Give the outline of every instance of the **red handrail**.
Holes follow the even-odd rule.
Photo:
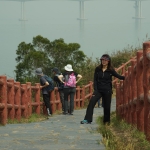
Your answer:
[[[137,51],[136,56],[132,58],[127,62],[115,70],[119,71],[122,70],[124,71],[121,73],[125,75],[125,80],[122,82],[118,82],[118,80],[117,79],[113,80],[113,84],[115,84],[116,92],[116,109],[117,115],[118,115],[129,123],[137,127],[140,131],[144,132],[148,140],[150,141],[150,41],[143,43],[143,50],[141,50]],[[130,66],[126,66],[129,65],[130,63]]]
[[[32,113],[36,113],[38,114],[42,113],[45,114],[46,112],[45,106],[41,100],[42,99],[40,88],[40,84],[38,83],[34,83],[36,84],[32,87],[30,81],[25,84],[20,84],[20,82],[16,82],[12,79],[7,79],[7,77],[5,76],[0,76],[0,124],[4,124],[3,125],[7,124],[7,120],[8,118],[13,120],[15,119],[20,120],[22,116],[23,117],[28,118]],[[85,99],[90,99],[90,98],[92,94],[92,87],[93,83],[89,81],[89,84],[82,87],[77,86],[76,91],[74,103],[75,103],[75,108],[79,108],[84,106],[84,103]],[[52,110],[54,114],[57,110],[61,110],[61,103],[59,93],[57,88],[56,88],[51,92],[50,97],[50,102]]]

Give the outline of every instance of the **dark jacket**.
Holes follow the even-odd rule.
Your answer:
[[[54,80],[56,84],[56,88],[57,86],[58,90],[62,90],[64,88],[64,84],[60,81],[58,77],[60,74],[56,74],[53,79],[54,79]]]
[[[125,78],[125,77],[120,75],[113,69],[109,70],[111,69],[108,69],[103,72],[101,68],[100,70],[100,67],[96,67],[94,75],[94,91],[105,92],[111,90],[112,90],[112,76],[113,76],[121,80],[124,80]]]

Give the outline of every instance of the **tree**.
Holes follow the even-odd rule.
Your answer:
[[[47,49],[46,51],[49,56],[50,60],[52,60],[53,64],[53,66],[57,66],[60,70],[62,70],[66,64],[72,64],[75,69],[76,67],[76,69],[82,66],[85,60],[86,56],[83,52],[84,51],[79,50],[80,46],[78,43],[72,43],[66,44],[63,39],[59,39],[57,40],[53,40],[55,41],[51,42],[51,48]]]
[[[70,63],[77,72],[84,64],[86,59],[86,56],[83,51],[79,50],[80,46],[78,43],[72,43],[66,44],[63,39],[58,39],[51,42],[46,38],[41,37],[43,36],[37,35],[39,36],[33,37],[33,42],[28,44],[24,42],[20,43],[17,50],[16,51],[17,56],[16,59],[17,64],[15,72],[16,72],[16,80],[21,82],[22,83],[29,81],[36,81],[35,75],[34,72],[36,68],[41,67],[44,73],[48,75],[52,74],[51,73],[51,69],[54,67],[58,67],[61,70],[63,70],[64,66]]]

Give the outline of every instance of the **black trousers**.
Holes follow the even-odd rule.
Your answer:
[[[64,88],[63,93],[64,91],[64,112],[67,113],[68,111],[68,98],[70,95],[70,105],[69,108],[70,106],[69,111],[71,113],[73,113],[74,109],[74,97],[76,92],[76,88],[71,88],[73,87],[69,88]]]
[[[62,111],[64,111],[64,94],[63,89],[57,91],[59,91],[60,98],[62,105]]]
[[[104,116],[103,120],[104,124],[106,122],[110,122],[110,111],[111,103],[112,91],[110,90],[111,91],[101,92],[96,92],[94,93],[95,95],[91,97],[90,101],[87,108],[85,118],[83,119],[90,121],[88,122],[92,122],[93,120],[93,111],[96,104],[98,100],[102,97],[103,101],[103,106]]]
[[[50,94],[43,94],[43,100],[45,104],[46,108],[48,108],[50,112],[51,115],[52,113],[50,102]]]

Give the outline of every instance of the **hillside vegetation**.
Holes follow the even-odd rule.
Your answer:
[[[60,38],[53,41],[51,41],[48,39],[39,35],[35,37],[33,37],[32,43],[28,43],[22,42],[18,45],[18,49],[16,51],[16,63],[17,63],[15,71],[16,75],[16,81],[18,81],[22,83],[30,82],[33,84],[40,81],[37,77],[34,72],[36,68],[37,68],[41,67],[45,75],[46,74],[51,77],[53,76],[51,70],[53,67],[57,67],[62,72],[64,71],[64,67],[68,64],[72,64],[74,71],[75,71],[83,76],[82,80],[77,84],[81,86],[88,84],[89,81],[93,81],[93,76],[95,68],[95,67],[99,65],[101,55],[94,59],[91,57],[87,57],[81,49],[80,51],[80,45],[77,43],[65,43],[64,39]],[[122,50],[117,50],[108,54],[110,55],[112,59],[112,63],[115,68],[117,68],[123,63],[127,62],[131,57],[135,56],[136,52],[139,48],[135,48],[135,50],[132,46],[128,46]]]

